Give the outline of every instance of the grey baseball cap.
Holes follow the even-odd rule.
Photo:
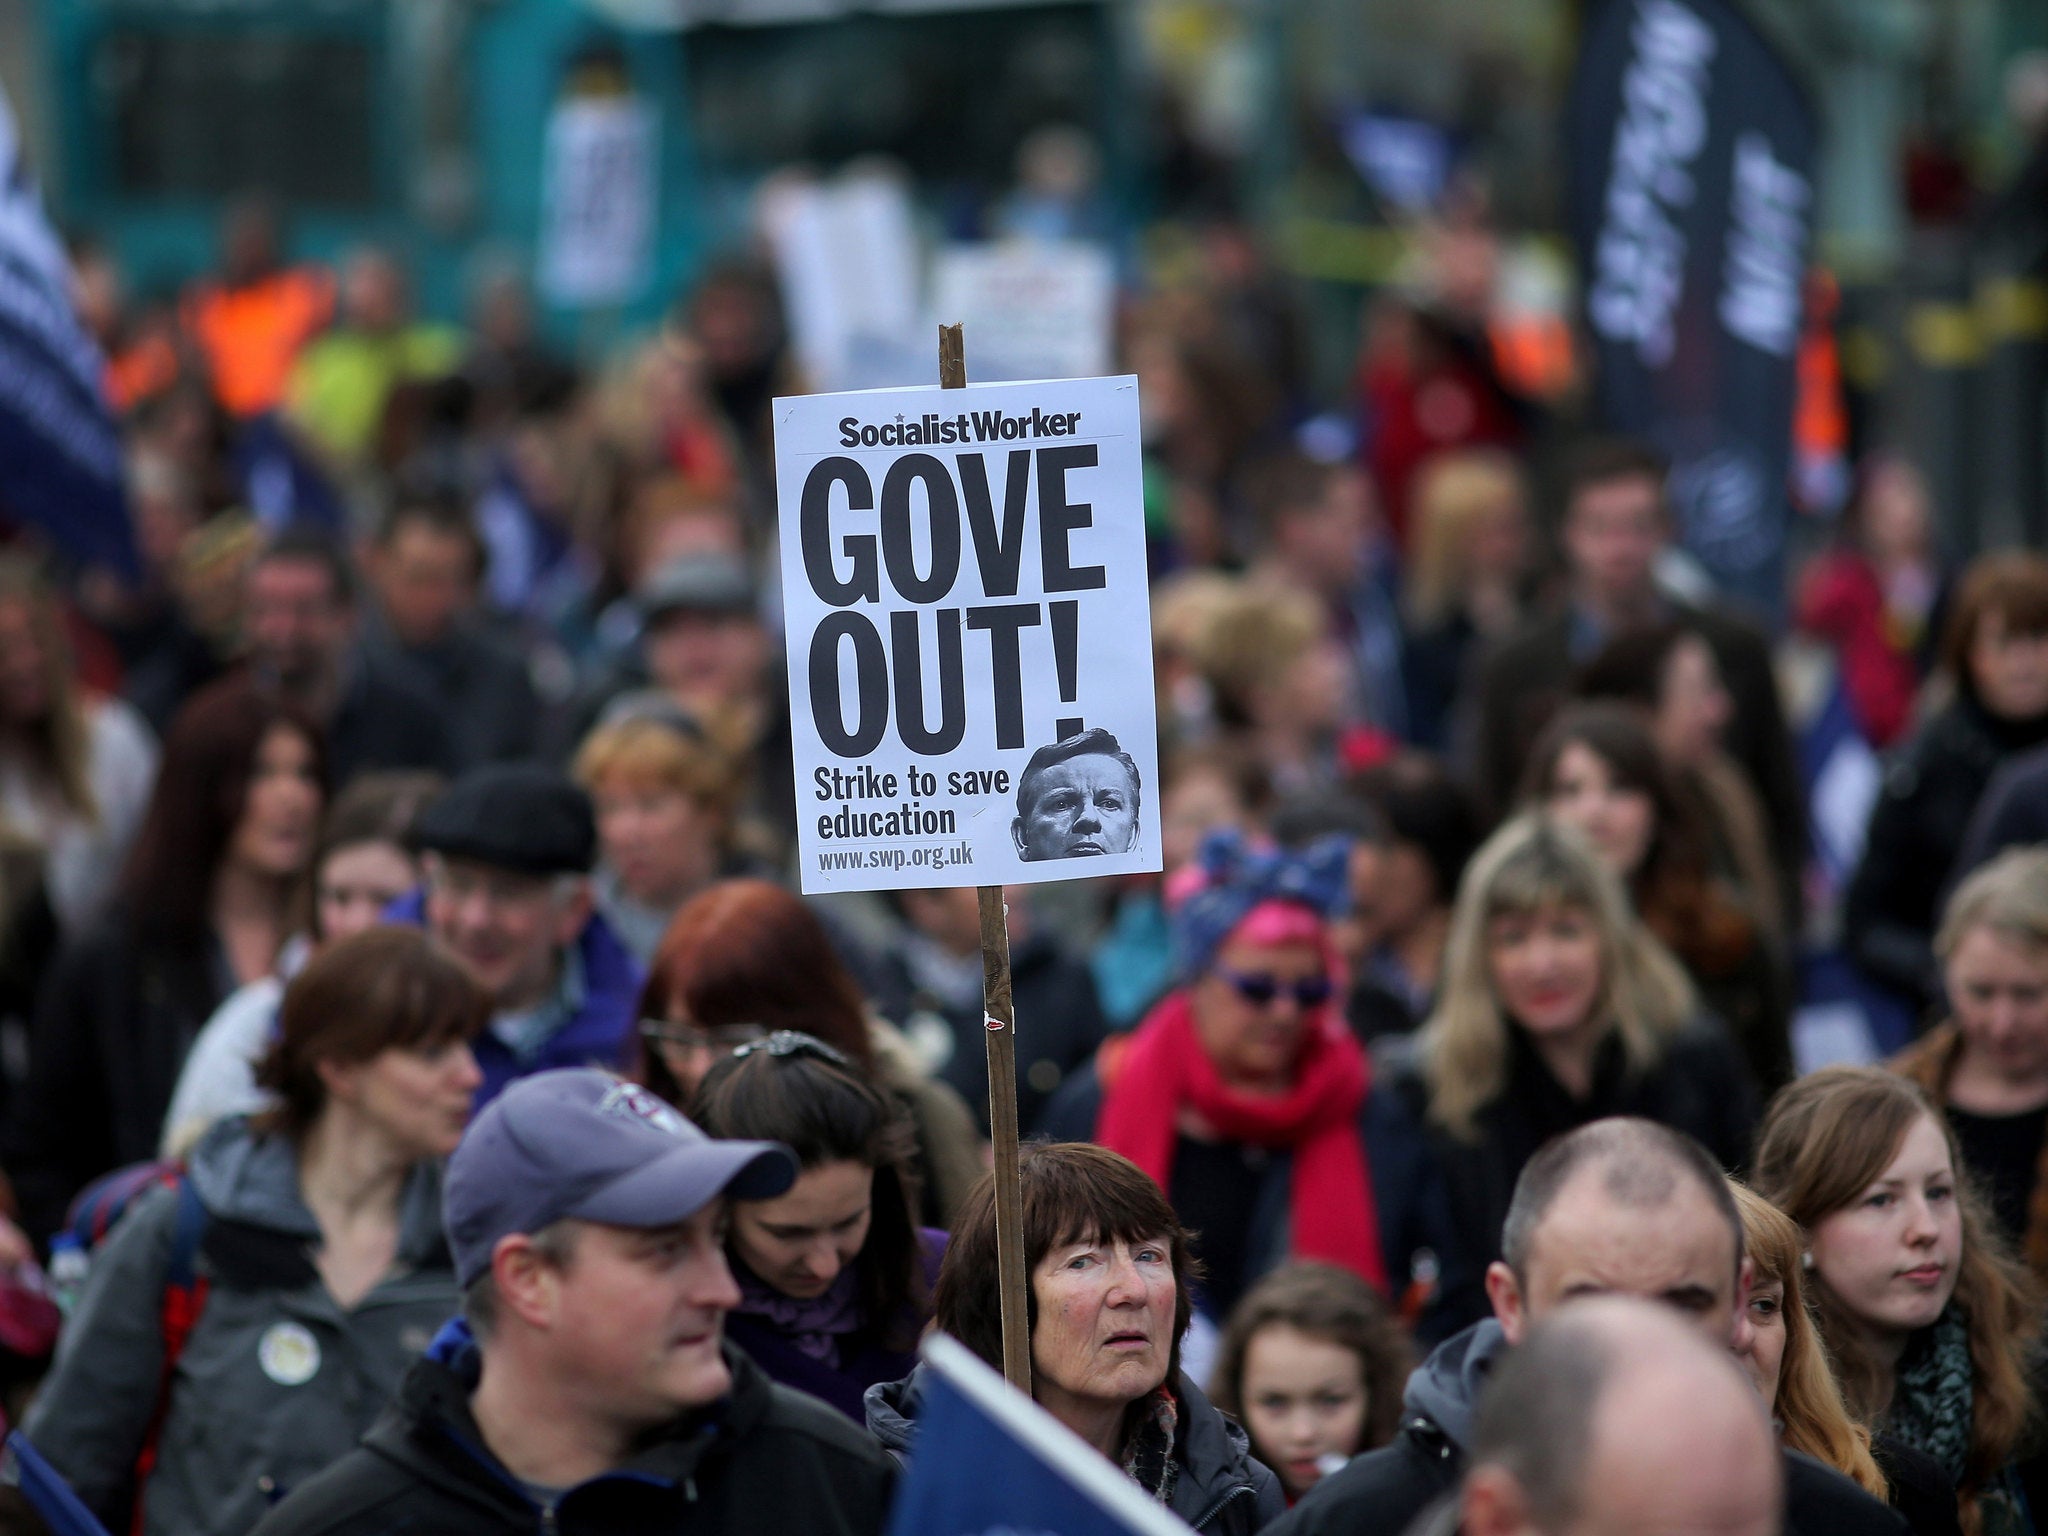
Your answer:
[[[459,1281],[464,1288],[488,1270],[498,1240],[570,1218],[632,1228],[665,1227],[683,1221],[723,1194],[740,1199],[768,1199],[787,1191],[798,1175],[795,1153],[780,1142],[714,1140],[649,1090],[596,1069],[559,1069],[536,1074],[511,1084],[474,1119],[448,1162],[443,1191],[444,1220]]]

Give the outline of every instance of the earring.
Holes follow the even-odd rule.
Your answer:
[[[1809,1271],[1813,1270],[1814,1266],[1814,1259],[1810,1250],[1802,1251],[1801,1261],[1803,1269]]]

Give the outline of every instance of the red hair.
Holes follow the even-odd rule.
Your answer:
[[[873,1064],[866,1009],[859,986],[835,950],[821,921],[796,895],[767,880],[739,879],[717,882],[684,904],[673,917],[652,959],[639,1004],[642,1019],[683,1018],[701,1028],[754,1023],[768,1030],[791,1029],[809,1033],[840,1050],[868,1070]],[[658,1091],[669,1088],[657,1054],[643,1049],[638,1078]]]

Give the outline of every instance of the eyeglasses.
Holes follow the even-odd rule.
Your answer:
[[[720,1056],[738,1052],[762,1040],[766,1032],[760,1024],[742,1023],[705,1028],[671,1021],[642,1020],[639,1025],[640,1036],[646,1041],[688,1052],[702,1052]]]
[[[1334,985],[1328,975],[1305,977],[1288,984],[1271,974],[1244,973],[1220,969],[1216,973],[1229,983],[1246,1002],[1261,1008],[1268,1007],[1285,992],[1304,1010],[1319,1007],[1330,999]]]
[[[850,1059],[842,1052],[810,1034],[793,1030],[778,1030],[762,1038],[758,1038],[740,1046],[732,1053],[735,1058],[743,1058],[761,1051],[778,1058],[793,1057],[808,1057],[842,1067],[851,1066]]]

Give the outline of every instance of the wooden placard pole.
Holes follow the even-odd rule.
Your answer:
[[[1019,1141],[1015,1057],[1015,1025],[1009,945],[1002,887],[978,887],[980,933],[984,974],[984,1011],[996,1208],[998,1269],[1004,1377],[1026,1396],[1032,1391],[1019,1172]],[[940,384],[944,388],[964,388],[967,384],[962,326],[953,324],[939,329]]]

